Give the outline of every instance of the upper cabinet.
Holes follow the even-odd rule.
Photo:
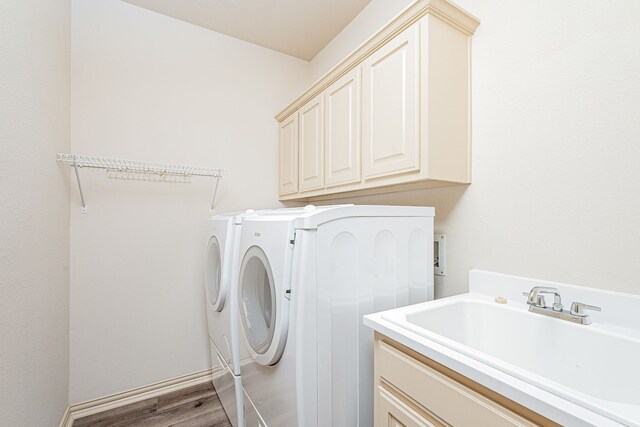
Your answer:
[[[299,139],[299,191],[305,191],[322,188],[324,184],[324,106],[322,93],[303,106],[298,113]]]
[[[470,183],[470,39],[480,21],[446,0],[418,0],[374,35],[315,84],[276,117],[280,125],[279,195],[281,200],[301,200],[344,197],[352,195],[381,193],[404,189],[436,187]]]
[[[379,177],[399,173],[419,170],[420,166],[419,110],[419,63],[419,25],[417,22],[365,59],[362,65],[363,79],[362,103],[364,107],[362,124],[363,170],[364,179]]]
[[[298,192],[298,115],[294,114],[280,123],[279,152],[279,194],[282,195],[294,194]]]
[[[360,107],[361,103],[360,88],[360,68],[355,68],[336,81],[324,91],[325,113],[325,141],[324,145],[325,153],[325,183],[327,187],[360,182],[361,178],[361,116]]]

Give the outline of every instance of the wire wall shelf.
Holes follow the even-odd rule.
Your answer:
[[[86,213],[87,209],[82,188],[78,168],[93,168],[106,170],[108,178],[131,180],[167,182],[190,183],[193,176],[211,177],[216,178],[211,209],[213,211],[220,178],[226,173],[224,169],[193,166],[159,163],[143,161],[119,159],[114,158],[83,155],[58,153],[56,160],[62,163],[66,163],[74,168],[82,205],[81,212]]]

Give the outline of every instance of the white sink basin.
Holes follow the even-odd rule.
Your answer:
[[[640,320],[636,317],[640,311],[640,296],[622,294],[476,271],[472,271],[470,278],[470,293],[365,316],[365,324],[425,355],[564,425],[613,425],[640,426]],[[558,287],[566,305],[575,300],[603,306],[603,311],[594,315],[592,325],[581,325],[531,312],[520,293],[537,285]],[[509,298],[508,304],[495,303],[495,295]]]
[[[389,313],[382,317],[396,324],[493,366],[527,380],[552,391],[562,392],[564,388],[572,394],[577,391],[601,400],[640,405],[640,340],[606,331],[596,325],[579,325],[526,311],[522,304],[517,307],[469,298],[459,298],[437,304],[423,304],[417,307]]]

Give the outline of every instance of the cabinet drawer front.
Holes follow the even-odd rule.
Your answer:
[[[298,119],[296,113],[281,123],[280,127],[279,144],[279,194],[282,195],[297,193],[298,189]]]
[[[363,170],[365,179],[386,176],[420,169],[420,144],[418,120],[419,86],[419,52],[419,23],[415,23],[365,60],[362,65],[363,79]]]
[[[534,426],[534,424],[493,401],[483,396],[463,385],[379,340],[376,364],[379,376],[412,398],[430,412],[435,414],[447,423],[456,426],[482,426],[491,427],[514,426]]]

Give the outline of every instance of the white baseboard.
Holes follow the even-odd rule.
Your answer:
[[[73,422],[71,421],[70,420],[70,408],[68,405],[64,413],[61,421],[59,426],[62,427],[71,426]]]
[[[71,405],[67,408],[59,427],[72,427],[73,421],[77,419],[144,400],[189,387],[204,383],[211,380],[212,376],[212,369],[205,370],[159,382],[92,400],[76,404]]]

